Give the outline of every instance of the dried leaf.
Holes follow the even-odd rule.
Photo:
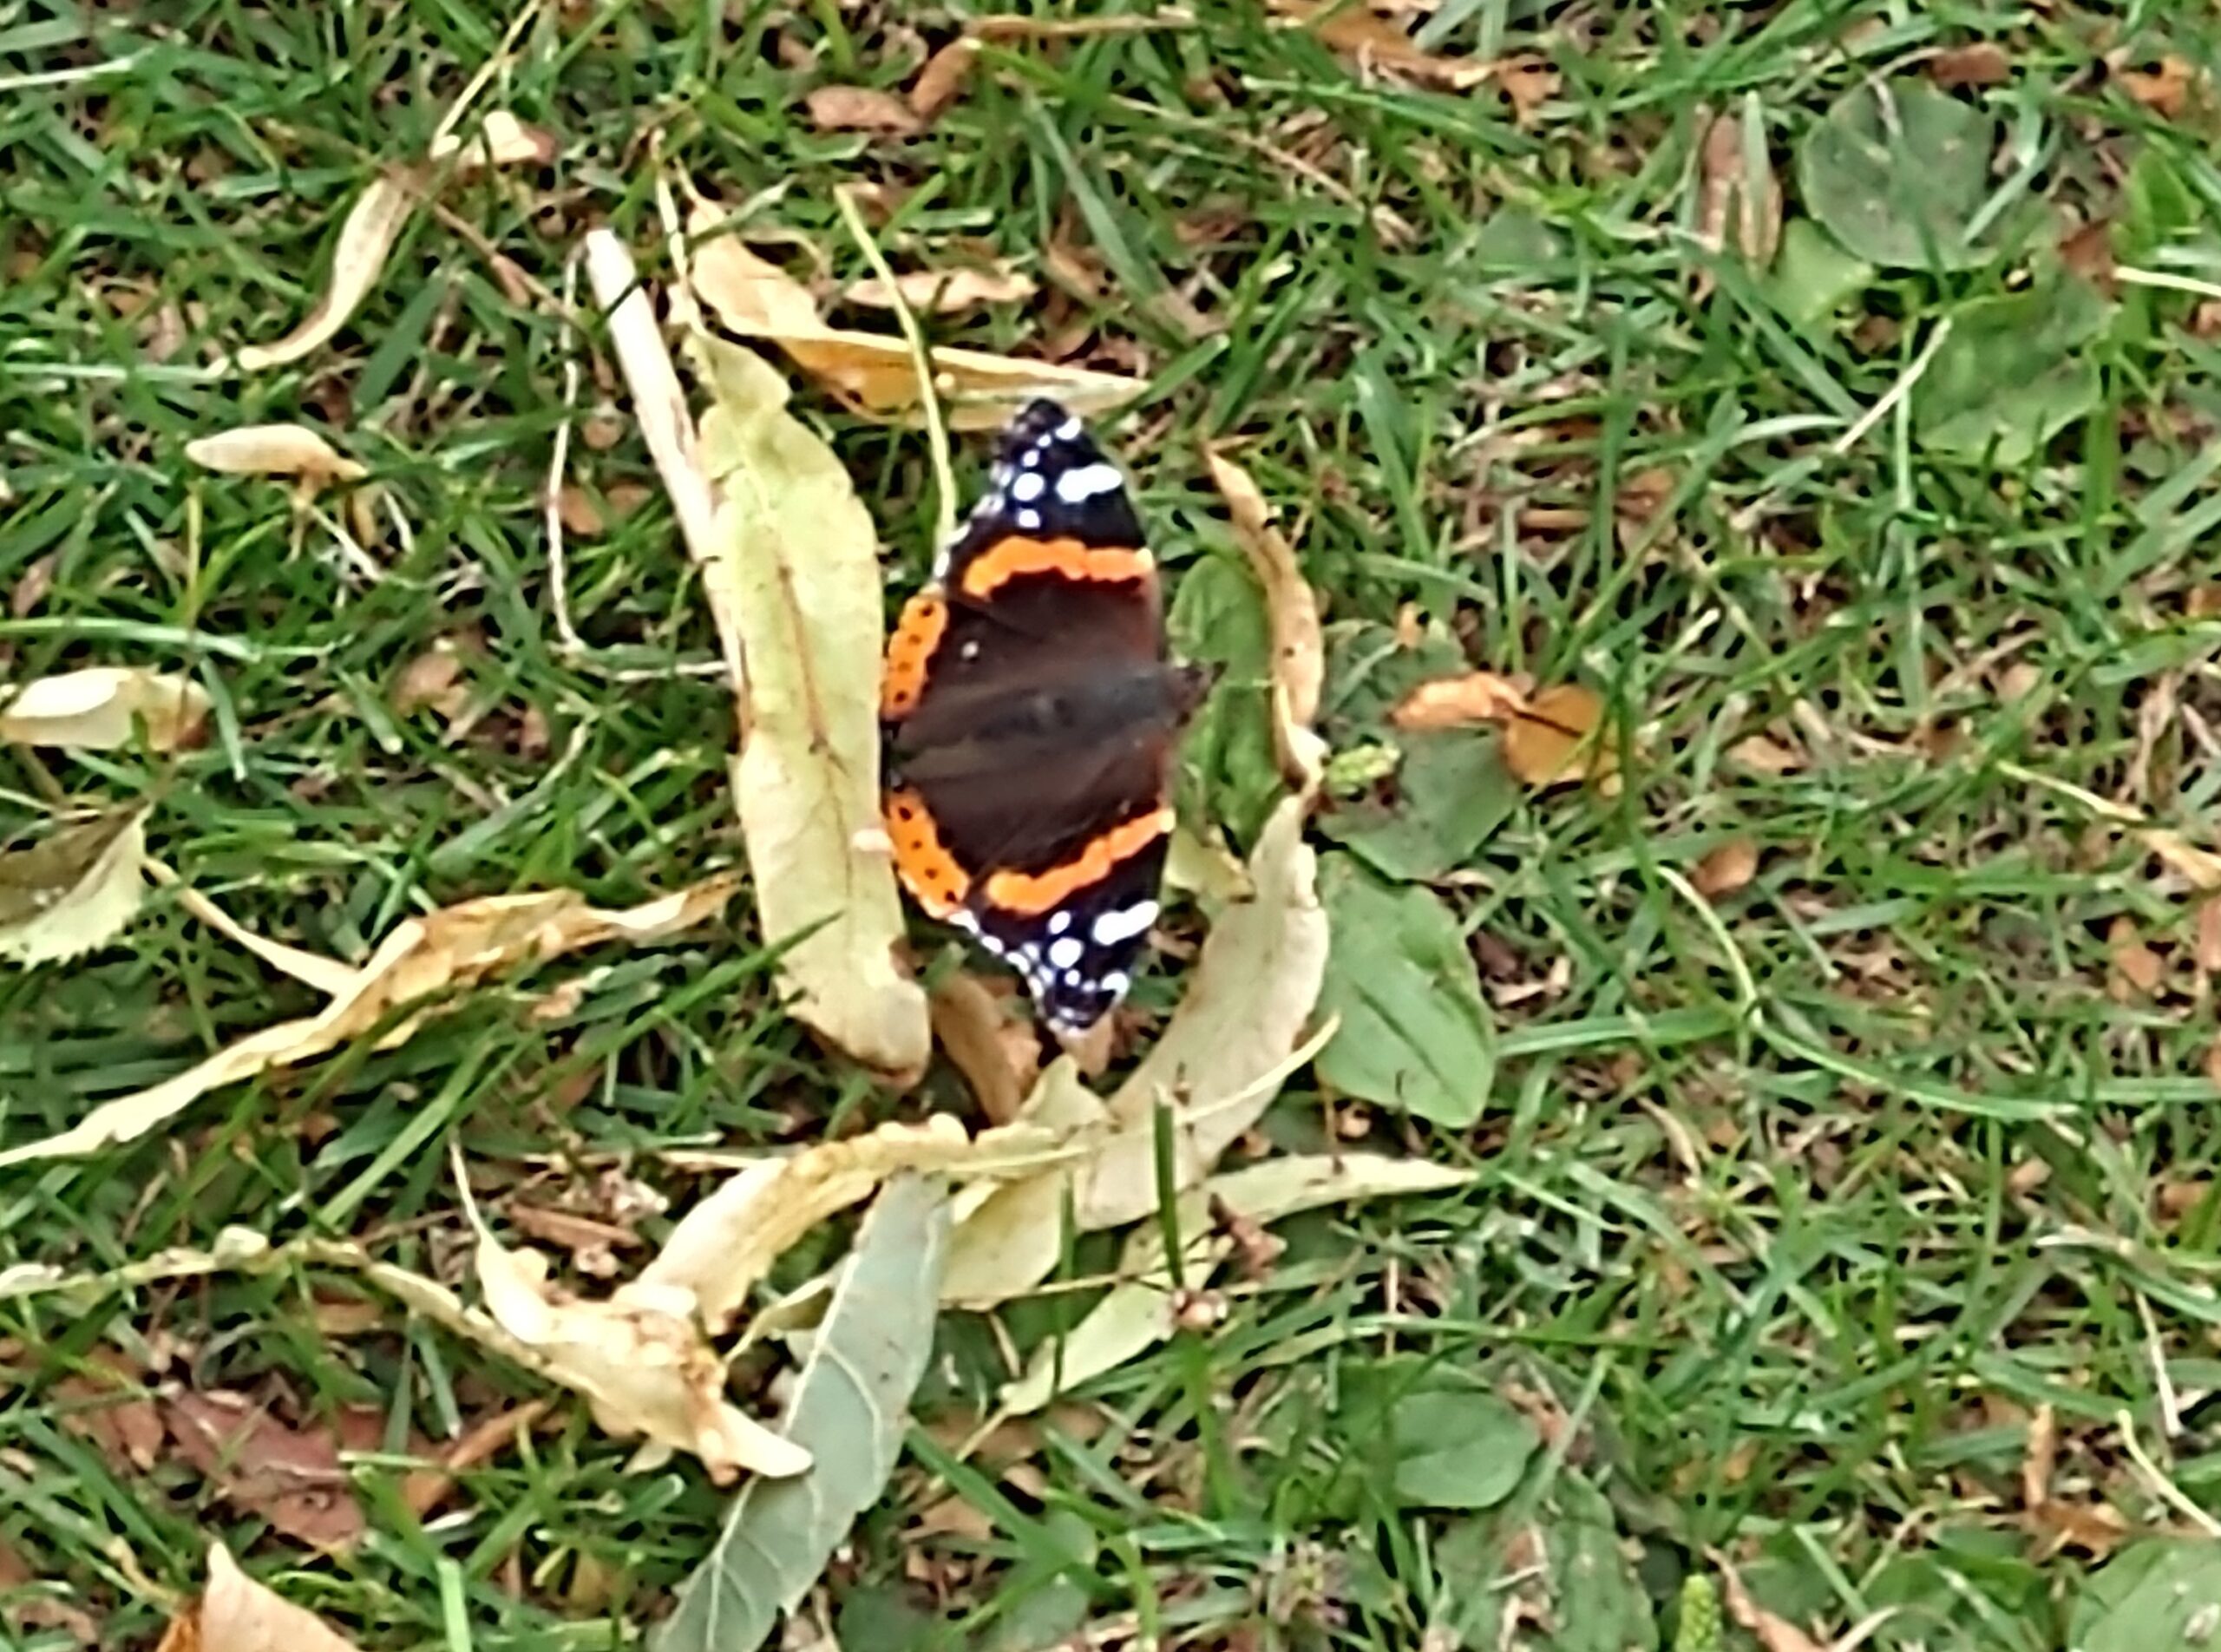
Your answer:
[[[39,1581],[27,1563],[3,1542],[0,1542],[0,1596],[13,1596],[0,1607],[0,1628],[19,1631],[56,1629],[82,1647],[96,1647],[102,1639],[100,1627],[84,1609],[53,1595],[29,1593]]]
[[[1939,51],[1926,62],[1926,73],[1936,84],[1947,88],[1993,86],[2006,83],[2011,77],[2010,62],[2003,49],[1994,42],[1982,41]]]
[[[1235,537],[1264,590],[1272,651],[1272,684],[1276,751],[1283,775],[1298,786],[1311,785],[1323,761],[1323,748],[1312,732],[1323,687],[1325,652],[1318,601],[1286,539],[1272,527],[1264,497],[1247,472],[1216,452],[1206,449],[1204,457],[1214,482],[1228,505]]]
[[[1445,1190],[1471,1183],[1475,1173],[1423,1161],[1364,1155],[1290,1155],[1206,1179],[1179,1199],[1176,1223],[1183,1237],[1183,1277],[1190,1291],[1200,1288],[1238,1245],[1225,1224],[1213,1223],[1214,1206],[1253,1226],[1346,1201]],[[1017,1416],[1039,1410],[1058,1393],[1124,1364],[1173,1333],[1179,1303],[1165,1267],[1164,1228],[1152,1222],[1129,1237],[1118,1268],[1121,1280],[1067,1336],[1045,1343],[1023,1376],[1003,1389],[1000,1398],[1006,1412]]]
[[[313,1614],[285,1600],[241,1571],[224,1545],[216,1543],[209,1550],[207,1583],[202,1596],[164,1638],[163,1649],[172,1649],[174,1636],[180,1642],[175,1652],[355,1652],[354,1646]]]
[[[189,441],[184,449],[188,459],[209,469],[234,474],[298,476],[311,486],[334,482],[352,482],[368,475],[365,467],[342,456],[318,433],[296,423],[271,423],[242,427]]]
[[[1737,892],[1750,883],[1756,874],[1760,858],[1758,844],[1751,837],[1737,836],[1713,850],[1701,860],[1691,875],[1691,884],[1700,895],[1711,900]]]
[[[1026,1021],[1006,1013],[1005,1000],[973,975],[956,971],[946,976],[929,995],[929,1010],[934,1039],[963,1076],[989,1122],[1003,1125],[1016,1121],[1022,1104],[1038,1075],[1041,1049],[1038,1035]]]
[[[1795,1625],[1756,1604],[1735,1568],[1716,1551],[1712,1551],[1711,1557],[1720,1574],[1723,1602],[1731,1622],[1755,1636],[1764,1652],[1831,1652]]]
[[[553,134],[527,124],[506,108],[488,112],[476,130],[467,134],[449,133],[434,141],[427,154],[435,164],[455,159],[455,174],[465,177],[489,167],[542,166],[553,161],[559,148]]]
[[[180,1458],[191,1465],[233,1508],[262,1518],[289,1537],[325,1551],[337,1552],[351,1547],[368,1529],[333,1439],[327,1431],[290,1428],[244,1394],[222,1391],[206,1393],[182,1393],[164,1400],[161,1413]]]
[[[475,1257],[476,1274],[490,1315],[501,1328],[538,1355],[547,1373],[588,1399],[598,1426],[618,1439],[639,1436],[698,1456],[714,1482],[728,1484],[744,1470],[768,1475],[796,1475],[809,1467],[809,1452],[783,1439],[724,1400],[725,1365],[698,1325],[695,1295],[681,1287],[659,1286],[644,1279],[625,1285],[608,1301],[568,1301],[549,1285],[546,1256],[533,1249],[507,1248],[482,1229]]]
[[[1077,1180],[1078,1221],[1084,1230],[1118,1225],[1152,1212],[1158,1203],[1154,1113],[1161,1102],[1176,1107],[1176,1184],[1183,1189],[1197,1183],[1270,1105],[1320,996],[1327,955],[1327,921],[1317,897],[1317,857],[1302,838],[1310,798],[1299,795],[1282,801],[1261,832],[1249,863],[1253,896],[1222,910],[1204,944],[1183,1000],[1165,1032],[1109,1103],[1116,1132]]]
[[[340,230],[326,290],[297,328],[269,345],[250,345],[238,351],[235,359],[240,370],[255,371],[298,360],[335,337],[377,283],[416,200],[411,187],[390,174],[375,180],[354,205]]]
[[[937,49],[925,62],[905,96],[910,113],[921,123],[931,122],[961,96],[981,50],[981,41],[966,33]]]
[[[2021,1476],[2021,1490],[2024,1511],[2034,1511],[2048,1501],[2056,1459],[2057,1441],[2056,1414],[2051,1403],[2040,1403],[2028,1419]]]
[[[206,692],[187,678],[128,667],[89,667],[32,680],[0,704],[0,741],[39,747],[106,751],[128,747],[137,737],[134,724],[142,724],[148,751],[169,752],[190,743],[206,719],[211,704]]]
[[[906,344],[897,336],[837,329],[824,324],[805,289],[746,250],[731,233],[721,228],[724,215],[712,202],[702,201],[690,214],[690,283],[725,327],[744,337],[772,340],[798,366],[858,414],[884,422],[906,421],[915,415],[920,387]],[[1053,398],[1083,418],[1122,405],[1146,387],[1139,381],[1115,375],[955,348],[936,348],[930,353],[937,390],[948,403],[948,423],[956,429],[998,429],[1027,402],[1038,397]]]
[[[159,1409],[143,1390],[147,1373],[112,1350],[96,1349],[88,1357],[86,1372],[69,1376],[54,1385],[53,1395],[74,1407],[62,1413],[60,1420],[68,1431],[91,1440],[110,1463],[121,1470],[146,1472],[157,1463],[167,1435]]]
[[[1523,130],[1534,127],[1542,107],[1563,88],[1563,75],[1545,59],[1533,54],[1523,54],[1500,60],[1493,67],[1492,77],[1512,106],[1515,121]]]
[[[1298,20],[1333,51],[1355,58],[1360,67],[1389,69],[1419,82],[1459,91],[1487,81],[1495,72],[1496,65],[1469,57],[1437,56],[1423,50],[1398,24],[1361,3],[1345,3],[1345,0],[1273,0],[1273,10]]]
[[[2202,892],[2221,890],[2221,856],[2192,844],[2179,833],[2166,829],[2150,829],[2139,831],[2138,837],[2171,871],[2185,879],[2192,888]]]
[[[1528,696],[1515,680],[1490,672],[1477,671],[1459,676],[1425,682],[1417,685],[1392,711],[1389,718],[1395,727],[1408,731],[1433,731],[1506,721],[1527,706]]]
[[[1579,685],[1564,685],[1539,691],[1507,722],[1502,747],[1506,765],[1523,782],[1539,789],[1612,773],[1615,759],[1602,724],[1603,704],[1598,694]]]
[[[859,1515],[880,1500],[899,1459],[911,1400],[933,1351],[940,1273],[948,1236],[947,1195],[929,1179],[905,1175],[887,1185],[862,1223],[800,1373],[785,1430],[789,1448],[813,1462],[808,1476],[794,1480],[751,1482],[734,1501],[714,1547],[699,1569],[679,1586],[675,1610],[649,1637],[650,1652],[756,1652],[782,1612],[791,1610],[816,1582]]]
[[[1049,1275],[1061,1254],[1071,1169],[1059,1166],[993,1189],[984,1199],[960,1211],[942,1285],[944,1302],[981,1310],[1027,1292]],[[1043,1073],[1019,1113],[1019,1122],[1078,1144],[1109,1133],[1110,1115],[1105,1105],[1084,1082],[1072,1058],[1060,1055]]]
[[[704,367],[715,402],[701,423],[702,457],[717,497],[715,563],[704,567],[704,585],[734,630],[751,678],[741,715],[745,735],[731,775],[763,931],[782,950],[779,975],[794,995],[791,1012],[835,1047],[883,1074],[921,1072],[931,1049],[925,993],[896,965],[895,948],[906,932],[879,814],[877,673],[854,669],[855,661],[876,658],[884,620],[875,528],[836,455],[786,408],[789,389],[783,377],[753,352],[713,338],[703,340]]]
[[[2178,119],[2186,112],[2200,79],[2195,68],[2185,57],[2171,54],[2161,56],[2155,69],[2148,72],[2116,64],[2112,67],[2112,75],[2133,101],[2169,121]]]
[[[1727,748],[1726,755],[1739,765],[1759,773],[1777,777],[1796,772],[1808,766],[1805,754],[1762,734],[1747,737]]]
[[[2221,896],[2211,896],[2197,904],[2194,925],[2194,957],[2198,969],[2209,975],[2221,971]]]
[[[2134,921],[2125,914],[2115,917],[2109,925],[2107,937],[2110,961],[2115,978],[2113,984],[2115,997],[2125,998],[2134,993],[2148,997],[2157,993],[2165,977],[2164,961],[2144,941]]]
[[[0,1152],[0,1165],[84,1154],[146,1134],[209,1091],[277,1068],[308,1061],[370,1030],[396,1007],[454,987],[468,986],[501,971],[611,940],[646,943],[688,928],[720,911],[739,887],[737,875],[722,875],[634,908],[606,911],[588,907],[574,891],[561,890],[484,898],[403,921],[330,1003],[314,1015],[278,1024],[225,1046],[197,1065],[155,1085],[101,1105],[66,1131]],[[381,1048],[403,1043],[440,1006],[433,1003],[385,1032]]]
[[[921,121],[903,98],[887,91],[855,86],[836,85],[817,88],[808,94],[803,102],[811,120],[821,130],[860,131],[883,135],[908,136],[921,130]]]
[[[0,956],[28,966],[73,958],[105,946],[127,927],[143,902],[146,886],[141,870],[145,856],[144,810],[133,810],[56,832],[30,848],[0,854]]]
[[[986,305],[1022,301],[1032,297],[1038,289],[1033,279],[1013,269],[979,270],[968,268],[947,271],[914,271],[897,276],[893,290],[876,278],[858,282],[843,293],[845,302],[864,307],[892,309],[898,294],[904,306],[919,314],[953,315]]]

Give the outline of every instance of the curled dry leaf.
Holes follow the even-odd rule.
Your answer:
[[[1783,198],[1766,148],[1762,113],[1755,99],[1747,100],[1740,115],[1720,115],[1709,121],[1700,147],[1700,180],[1697,237],[1701,244],[1715,252],[1731,246],[1747,262],[1761,270],[1771,263],[1780,239]],[[1708,291],[1710,283],[1707,272],[1700,284]]]
[[[1493,672],[1480,671],[1418,684],[1390,713],[1392,725],[1406,731],[1434,731],[1505,721],[1529,704],[1527,694],[1516,680]]]
[[[1310,30],[1326,46],[1356,61],[1359,67],[1387,69],[1423,83],[1459,91],[1488,81],[1496,70],[1493,64],[1470,57],[1438,56],[1421,49],[1397,23],[1363,3],[1344,3],[1344,0],[1272,0],[1272,9]]]
[[[1272,527],[1263,495],[1245,470],[1218,453],[1207,449],[1204,457],[1213,481],[1228,505],[1235,537],[1264,590],[1273,653],[1272,677],[1275,747],[1283,774],[1299,787],[1313,784],[1323,761],[1323,748],[1312,732],[1323,687],[1325,652],[1318,601],[1286,539]]]
[[[1539,691],[1506,723],[1503,753],[1507,765],[1523,782],[1540,789],[1612,773],[1616,757],[1608,742],[1601,697],[1580,685],[1564,685]]]
[[[364,466],[341,455],[319,434],[300,424],[282,423],[246,426],[192,440],[186,444],[185,453],[191,461],[209,469],[234,474],[296,476],[310,486],[358,481],[368,474]]]
[[[2185,879],[2193,888],[2202,891],[2221,890],[2221,856],[2191,843],[2182,834],[2167,829],[2147,829],[2136,834],[2141,842],[2172,871]]]
[[[468,175],[488,167],[539,166],[553,161],[559,148],[552,134],[527,124],[509,110],[498,109],[488,112],[475,131],[467,134],[449,133],[435,140],[427,154],[435,165],[453,159],[456,175]]]
[[[795,994],[792,1013],[832,1045],[881,1073],[914,1076],[923,1070],[931,1047],[925,993],[895,963],[905,926],[879,820],[877,673],[855,665],[878,658],[883,613],[875,529],[835,454],[789,410],[786,380],[754,352],[711,338],[703,340],[703,362],[714,403],[701,423],[701,456],[716,496],[715,567],[704,570],[712,593],[724,589],[750,680],[741,710],[744,739],[731,773],[763,932],[782,950],[779,974]]]
[[[222,1391],[206,1393],[180,1393],[164,1399],[161,1415],[180,1458],[190,1464],[231,1507],[266,1520],[286,1537],[332,1553],[350,1548],[368,1528],[334,1439],[325,1430],[291,1428],[244,1394]]]
[[[1038,1035],[1025,1021],[1006,1013],[1005,1000],[975,977],[960,971],[949,974],[929,993],[929,1011],[934,1039],[963,1076],[991,1124],[1007,1124],[1018,1119],[1021,1105],[1039,1072],[1041,1048]]]
[[[141,871],[146,849],[142,810],[132,810],[58,831],[27,849],[0,854],[0,956],[26,965],[69,959],[105,946],[126,928],[142,904],[146,886]]]
[[[834,328],[823,322],[808,290],[748,250],[737,235],[722,228],[724,215],[713,202],[698,202],[689,217],[691,285],[725,327],[744,337],[771,340],[799,367],[859,415],[885,422],[908,420],[917,415],[918,378],[906,344],[901,337]],[[1113,374],[1006,357],[976,351],[943,346],[930,352],[937,390],[948,403],[948,422],[954,429],[998,429],[1022,405],[1038,396],[1056,399],[1083,418],[1122,405],[1145,388],[1141,382]]]
[[[848,85],[821,86],[807,94],[803,102],[813,123],[822,130],[859,131],[889,136],[909,136],[921,129],[921,120],[901,96],[883,90]]]
[[[951,315],[987,305],[1022,301],[1033,296],[1038,286],[1032,278],[1014,269],[966,269],[946,271],[914,271],[898,275],[892,288],[876,278],[861,281],[846,290],[843,298],[849,305],[891,310],[898,295],[904,306],[919,314]]]
[[[2127,66],[2127,60],[2110,64],[2112,76],[2134,102],[2169,121],[2178,119],[2185,113],[2200,82],[2195,67],[2185,57],[2171,54],[2161,56],[2154,69],[2147,70]]]
[[[207,1582],[202,1594],[167,1631],[157,1652],[355,1652],[354,1645],[315,1615],[290,1603],[242,1572],[221,1543],[210,1546]]]
[[[334,338],[380,279],[387,259],[416,201],[412,188],[397,175],[385,174],[374,180],[351,208],[340,231],[326,289],[298,327],[270,344],[248,346],[238,351],[234,359],[241,370],[254,371],[297,361]]]
[[[978,1201],[961,1205],[942,1286],[943,1301],[952,1306],[984,1309],[1030,1290],[1053,1270],[1062,1249],[1070,1173],[1054,1167],[992,1190]],[[1085,1085],[1077,1065],[1069,1055],[1058,1058],[1041,1075],[1018,1115],[1020,1123],[1044,1130],[1053,1137],[1083,1144],[1110,1131],[1110,1113],[1104,1103]]]
[[[617,1438],[641,1437],[698,1456],[714,1481],[727,1484],[744,1471],[778,1476],[799,1473],[809,1466],[809,1453],[783,1439],[724,1400],[725,1366],[696,1322],[697,1298],[685,1288],[639,1280],[622,1287],[607,1301],[568,1301],[549,1285],[546,1256],[528,1249],[511,1249],[482,1230],[476,1253],[476,1273],[489,1313],[501,1328],[537,1354],[547,1373],[589,1400],[598,1425]]]
[[[147,751],[170,752],[193,741],[205,721],[211,704],[205,691],[185,677],[127,667],[90,667],[32,680],[0,704],[0,740],[25,745],[78,750],[115,750],[130,745],[142,726]]]
[[[1176,1109],[1176,1182],[1181,1189],[1195,1185],[1271,1104],[1320,997],[1327,959],[1329,927],[1317,895],[1317,856],[1302,838],[1311,798],[1300,794],[1284,800],[1268,820],[1248,863],[1253,895],[1222,911],[1206,940],[1183,1000],[1164,1033],[1109,1103],[1115,1132],[1077,1176],[1076,1203],[1080,1226],[1088,1231],[1137,1219],[1157,1203],[1155,1112],[1161,1102]]]
[[[2006,83],[2011,77],[2011,63],[2003,49],[1994,42],[1984,41],[1939,50],[1924,65],[1929,77],[1937,85],[1946,87],[1986,87]]]
[[[484,898],[403,921],[320,1012],[248,1035],[160,1084],[101,1105],[66,1131],[0,1152],[0,1165],[79,1155],[146,1134],[209,1091],[277,1068],[308,1061],[370,1030],[398,1006],[485,979],[500,971],[612,940],[644,944],[678,933],[721,911],[739,886],[736,875],[724,874],[626,910],[602,910],[587,906],[574,891],[561,890]],[[430,1005],[388,1030],[380,1047],[404,1042],[440,1006]]]
[[[1359,1154],[1290,1155],[1209,1178],[1179,1198],[1176,1221],[1183,1242],[1183,1280],[1191,1292],[1200,1288],[1240,1244],[1236,1229],[1255,1235],[1264,1225],[1300,1212],[1353,1200],[1439,1190],[1470,1183],[1475,1173],[1427,1162]],[[1152,1223],[1137,1229],[1126,1242],[1118,1269],[1121,1281],[1067,1336],[1045,1343],[1025,1373],[1001,1393],[1002,1406],[1014,1416],[1038,1411],[1062,1391],[1116,1367],[1145,1351],[1176,1329],[1178,1295],[1169,1288],[1163,1225]]]

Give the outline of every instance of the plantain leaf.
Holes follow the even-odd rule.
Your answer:
[[[1996,127],[1989,115],[1917,79],[1862,85],[1841,97],[1807,134],[1798,153],[1798,176],[1805,205],[1821,225],[1852,253],[1879,267],[1948,271],[1977,266],[1994,256],[1994,245],[1971,233],[1986,196]]]
[[[710,1556],[679,1588],[674,1613],[649,1637],[650,1652],[753,1652],[812,1585],[859,1514],[877,1500],[895,1465],[907,1422],[907,1409],[930,1354],[950,1222],[944,1183],[906,1173],[887,1182],[862,1225],[801,1374],[784,1434],[812,1454],[812,1468],[793,1478],[750,1480],[736,1498]]]

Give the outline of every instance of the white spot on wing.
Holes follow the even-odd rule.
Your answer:
[[[1159,914],[1160,908],[1156,901],[1145,899],[1129,908],[1103,911],[1095,917],[1091,930],[1091,937],[1097,946],[1109,947],[1119,945],[1145,933]]]
[[[1097,985],[1114,1000],[1124,996],[1131,985],[1131,977],[1124,971],[1113,971],[1104,975]]]
[[[1039,510],[1028,508],[1019,509],[1015,515],[1016,524],[1022,528],[1035,529],[1040,527],[1042,519]]]
[[[1081,422],[1077,416],[1068,416],[1053,433],[1058,439],[1068,442],[1076,440],[1081,436],[1083,429]]]
[[[1077,505],[1091,498],[1116,491],[1123,483],[1116,469],[1107,463],[1098,462],[1078,467],[1064,472],[1056,478],[1055,491],[1058,498],[1065,503]]]
[[[1072,919],[1070,911],[1059,910],[1052,914],[1047,927],[1052,936],[1062,935],[1071,927]]]
[[[1012,481],[1009,490],[1011,497],[1020,502],[1029,502],[1039,498],[1046,485],[1039,471],[1029,471],[1021,474]]]
[[[1077,936],[1064,935],[1052,941],[1048,947],[1046,955],[1050,963],[1058,969],[1069,970],[1078,963],[1085,950],[1084,944]]]

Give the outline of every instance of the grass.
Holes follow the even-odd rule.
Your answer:
[[[2021,193],[2077,217],[2128,217],[2123,180],[2144,156],[2178,184],[2178,273],[2221,280],[2210,101],[2172,119],[2138,101],[2103,54],[2217,64],[2211,10],[2185,3],[1908,8],[1443,4],[1425,38],[1479,57],[1533,52],[1563,82],[1526,120],[1488,87],[1464,95],[1358,74],[1259,7],[1201,0],[1190,21],[1058,42],[990,44],[966,95],[910,140],[813,128],[801,95],[825,82],[901,87],[909,30],[875,7],[541,9],[488,97],[558,133],[559,163],[537,180],[494,174],[443,198],[493,247],[554,292],[586,226],[621,229],[645,259],[657,245],[651,158],[766,210],[853,276],[835,184],[875,186],[879,235],[900,266],[1067,249],[1104,273],[1099,298],[1057,294],[937,331],[1140,367],[1153,390],[1113,429],[1176,581],[1191,652],[1236,649],[1199,441],[1233,439],[1299,535],[1331,620],[1450,625],[1474,663],[1602,690],[1640,750],[1617,796],[1577,788],[1529,798],[1441,886],[1490,969],[1500,1066],[1469,1131],[1355,1109],[1370,1141],[1473,1165],[1469,1193],[1306,1218],[1226,1316],[1087,1390],[1025,1441],[1029,1467],[1002,1481],[951,1454],[1003,1370],[985,1321],[955,1318],[889,1498],[809,1609],[860,1649],[1044,1645],[1083,1626],[1192,1645],[1448,1645],[1523,1522],[1630,1559],[1647,1616],[1717,1547],[1766,1602],[1839,1629],[1887,1605],[1873,1644],[1909,1649],[2059,1645],[2093,1557],[2026,1528],[2018,1483],[2034,1416],[2050,1407],[2060,1499],[2178,1528],[2185,1518],[2126,1458],[2118,1417],[2186,1499],[2221,1513],[2211,979],[2193,962],[2194,910],[2113,812],[2206,838],[2220,766],[2211,532],[2220,363],[2194,295],[2121,287],[2093,402],[2023,462],[1943,451],[1899,410],[1844,432],[2048,256],[1882,273],[1835,316],[1799,324],[1779,290],[1697,246],[1696,115],[1752,99],[1798,208],[1787,159],[1827,106],[1866,77],[1994,38],[2011,66],[1986,93],[2017,145]],[[361,314],[298,367],[229,378],[205,370],[224,349],[280,332],[307,307],[344,207],[380,163],[416,156],[510,20],[482,1],[254,9],[0,3],[0,620],[8,680],[74,662],[189,670],[215,698],[214,738],[174,760],[0,751],[0,818],[11,831],[69,799],[146,797],[156,853],[241,918],[299,943],[357,958],[403,914],[474,893],[567,885],[598,902],[673,887],[737,853],[704,606],[658,499],[567,549],[583,659],[555,646],[539,492],[581,366],[571,479],[601,497],[653,481],[593,341],[421,214]],[[631,1642],[712,1533],[723,1497],[685,1465],[640,1471],[573,1405],[429,1524],[398,1497],[396,1458],[355,1470],[372,1533],[340,1560],[306,1557],[171,1459],[129,1474],[74,1424],[67,1384],[103,1347],[157,1380],[279,1395],[299,1417],[374,1407],[388,1446],[442,1437],[531,1380],[315,1269],[0,1302],[0,1544],[88,1605],[110,1644],[150,1643],[216,1535],[364,1644],[588,1649]],[[102,1274],[226,1227],[362,1239],[386,1259],[453,1275],[464,1230],[449,1147],[459,1141],[482,1193],[552,1202],[632,1177],[683,1201],[665,1150],[801,1138],[924,1104],[844,1073],[776,1012],[760,936],[730,925],[619,959],[576,1007],[534,1019],[528,982],[481,992],[405,1046],[233,1089],[128,1149],[0,1177],[0,1262]],[[309,1001],[155,899],[123,944],[69,968],[0,975],[0,1092],[10,1143]],[[1409,1506],[1379,1473],[1367,1394],[1400,1360],[1509,1383],[1553,1419],[1555,1472],[1530,1478],[1510,1524]],[[304,417],[372,467],[407,535],[370,547],[373,572],[277,485],[193,471],[192,436],[256,419]],[[922,443],[806,398],[874,505],[893,585],[921,577],[933,532]],[[480,716],[462,734],[396,708],[403,668],[444,639]],[[1238,830],[1261,807],[1255,738],[1214,738],[1193,793]],[[1721,844],[1763,850],[1755,881],[1714,903],[1679,881]],[[1580,1595],[1504,1644],[1613,1648]],[[1323,1137],[1320,1097],[1298,1084],[1269,1132],[1288,1144]],[[1073,1318],[1069,1293],[1004,1316],[1021,1347]],[[2132,939],[2160,949],[2157,992],[2123,980]],[[1737,754],[1761,735],[1803,760],[1784,773]],[[183,342],[165,362],[147,344],[164,324]]]

